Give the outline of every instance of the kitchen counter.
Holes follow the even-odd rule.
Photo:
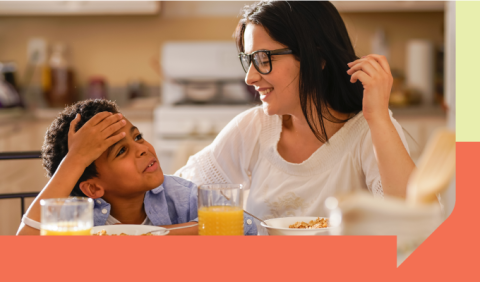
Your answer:
[[[446,118],[446,112],[439,106],[410,106],[406,107],[389,107],[392,112],[394,117],[410,118],[421,117],[441,117]]]
[[[138,98],[131,101],[126,104],[121,105],[117,106],[124,116],[125,116],[129,119],[153,119],[153,111],[159,104],[160,106],[159,98],[155,97],[147,97],[145,98]],[[40,119],[52,121],[55,119],[59,112],[63,110],[62,108],[38,108],[30,113],[31,116],[37,119]]]
[[[0,126],[4,124],[21,120],[25,120],[25,118],[46,119],[51,121],[64,109],[58,108],[39,108],[33,111],[29,111],[19,108],[12,109],[0,109]],[[132,118],[153,119],[153,110],[161,104],[157,97],[149,97],[145,98],[137,99],[131,101],[127,104],[119,106],[120,110],[126,116]],[[439,106],[409,106],[405,107],[389,107],[395,117],[409,118],[422,117],[446,117],[445,111]]]

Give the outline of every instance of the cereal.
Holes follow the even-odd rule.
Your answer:
[[[95,234],[92,235],[95,236],[129,236],[128,234],[122,233],[118,235],[117,234],[113,234],[111,235],[107,234],[106,230],[103,229]],[[152,235],[149,231],[149,233],[139,235],[142,236],[153,236],[153,233]]]
[[[326,228],[328,225],[328,219],[326,218],[317,218],[314,222],[312,219],[309,223],[303,222],[297,222],[291,225],[289,225],[289,228],[298,229],[309,229]]]

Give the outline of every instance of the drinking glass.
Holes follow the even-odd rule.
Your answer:
[[[244,235],[243,202],[243,188],[241,184],[208,184],[199,186],[198,191],[198,205],[199,235]]]
[[[93,226],[93,200],[89,198],[71,197],[73,198],[64,198],[41,200],[41,235],[91,235],[91,230]]]

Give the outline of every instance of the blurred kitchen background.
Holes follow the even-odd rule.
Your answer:
[[[65,104],[88,98],[105,98],[117,101],[123,114],[143,132],[145,138],[154,145],[165,173],[170,174],[185,164],[189,156],[205,147],[234,116],[259,103],[255,91],[245,85],[244,77],[232,36],[239,18],[240,9],[250,1],[206,2],[103,2],[81,1],[39,2],[13,2],[0,2],[0,152],[17,152],[40,151],[47,128]],[[436,1],[404,1],[376,2],[334,2],[345,21],[358,56],[374,53],[386,55],[395,78],[391,96],[391,109],[395,117],[405,129],[412,157],[417,162],[429,137],[439,127],[455,127],[455,3]],[[0,195],[40,191],[47,181],[40,159],[0,160]],[[14,235],[21,219],[21,202],[18,198],[0,199],[0,235]],[[445,203],[449,215],[455,200],[453,182]],[[27,197],[24,204],[26,209],[33,198]]]

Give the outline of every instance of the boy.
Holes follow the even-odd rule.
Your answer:
[[[39,235],[40,199],[65,198],[70,195],[94,198],[94,225],[127,224],[140,224],[173,227],[181,226],[185,228],[170,231],[170,235],[198,235],[198,226],[193,221],[197,221],[197,188],[195,184],[179,177],[163,175],[153,146],[143,139],[139,130],[119,113],[115,103],[105,100],[85,100],[66,108],[55,120],[47,131],[42,151],[43,164],[51,179],[34,201],[23,218],[17,235]],[[256,226],[252,224],[245,227],[245,234],[256,234]]]

